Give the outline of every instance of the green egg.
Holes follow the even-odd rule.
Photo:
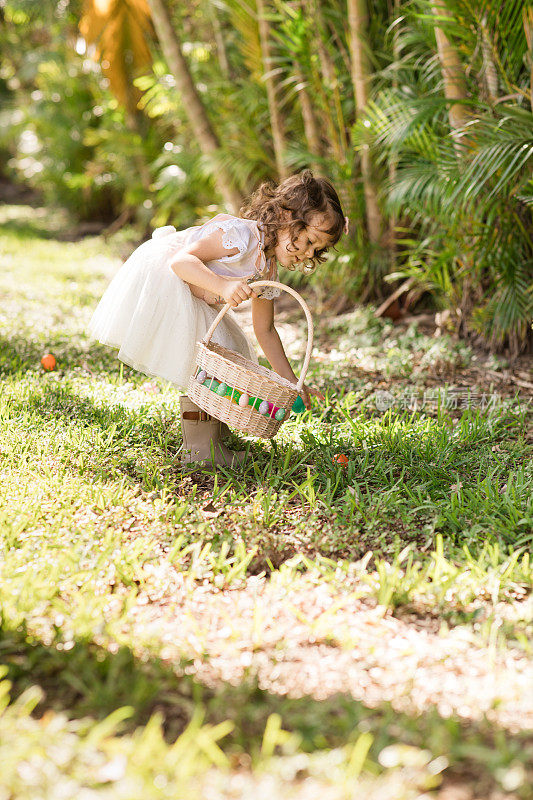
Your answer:
[[[275,419],[279,421],[281,421],[284,419],[285,415],[285,410],[283,409],[278,409],[275,414]]]
[[[216,393],[221,396],[225,396],[227,392],[228,388],[227,384],[223,383],[220,383],[216,390]]]
[[[306,410],[302,399],[299,395],[294,402],[293,406],[292,407],[292,411],[295,413],[302,413]]]

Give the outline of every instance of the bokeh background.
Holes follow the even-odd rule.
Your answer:
[[[396,294],[386,313],[400,317],[415,308],[444,313],[448,329],[475,344],[511,358],[531,350],[533,305],[532,182],[533,127],[532,86],[533,8],[521,0],[374,0],[85,0],[2,0],[0,7],[0,187],[7,197],[13,183],[35,189],[46,205],[68,208],[73,223],[109,233],[130,225],[140,240],[157,225],[189,226],[222,210],[238,213],[242,200],[264,180],[277,180],[306,166],[330,178],[337,188],[351,221],[349,234],[310,283],[335,314],[365,301],[379,304]],[[299,275],[283,276],[298,286]]]

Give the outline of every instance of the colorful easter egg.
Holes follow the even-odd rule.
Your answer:
[[[223,383],[220,383],[216,390],[216,393],[221,396],[225,396],[228,389],[228,385],[226,383],[222,382]]]
[[[264,415],[268,415],[269,411],[269,406],[267,401],[262,401],[259,406],[258,410],[260,414]]]
[[[41,360],[41,364],[46,371],[50,371],[55,369],[56,363],[56,358],[51,354],[49,353],[42,356]]]
[[[242,393],[238,401],[239,405],[239,406],[244,407],[248,405],[250,400],[250,399],[249,395],[245,392],[243,393]]]
[[[349,461],[348,457],[344,454],[343,453],[339,453],[334,456],[332,460],[333,463],[336,464],[343,466],[347,466],[349,462]]]
[[[298,396],[293,404],[292,409],[293,413],[301,413],[305,411],[305,405],[301,397],[299,396]]]
[[[283,409],[279,409],[275,412],[275,416],[274,414],[276,420],[281,421],[284,419],[285,415],[285,410]]]
[[[195,379],[199,382],[198,383],[202,384],[206,381],[207,375],[206,371],[202,369],[198,373]]]

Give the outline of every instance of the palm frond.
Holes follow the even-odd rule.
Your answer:
[[[529,166],[533,158],[533,114],[525,109],[510,106],[499,110],[498,117],[480,117],[470,128],[475,155],[466,166],[454,192],[453,201],[465,205],[482,200],[487,208],[493,203],[519,195],[522,186],[530,179],[531,171]]]
[[[493,344],[501,347],[507,340],[512,348],[517,353],[525,341],[528,326],[533,316],[533,259],[527,261],[523,260],[523,254],[516,250],[512,245],[505,248],[498,248],[494,255],[498,260],[497,268],[500,271],[492,297],[482,306],[474,311],[473,319],[478,328]]]
[[[356,144],[371,143],[376,151],[387,152],[398,152],[404,149],[424,150],[424,133],[430,129],[441,128],[441,136],[447,132],[446,119],[447,100],[441,96],[418,98],[409,95],[399,90],[384,90],[373,100],[368,103],[364,115],[353,127],[353,140]]]
[[[131,110],[135,108],[138,98],[137,92],[131,90],[132,75],[152,63],[147,38],[152,32],[150,9],[146,0],[110,0],[106,3],[98,3],[93,0],[85,0],[80,25],[80,31],[88,43],[96,44],[96,54],[102,65],[102,71],[109,80],[110,88],[122,105]]]
[[[244,64],[253,80],[260,82],[263,68],[257,13],[254,0],[223,0],[222,6],[226,11],[234,29],[238,34],[235,40],[236,45],[242,57]]]
[[[441,165],[437,161],[413,155],[412,159],[398,165],[395,181],[388,187],[387,206],[393,214],[412,214],[428,220],[428,224],[432,226],[445,217],[451,222],[451,216],[447,211],[453,186],[453,180],[451,176],[446,174]]]

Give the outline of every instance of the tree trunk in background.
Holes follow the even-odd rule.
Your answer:
[[[436,25],[435,34],[439,59],[443,78],[445,96],[447,100],[458,100],[463,101],[467,99],[467,90],[465,74],[457,52],[442,29]],[[460,139],[456,132],[469,121],[470,116],[462,103],[451,103],[448,113],[450,127],[458,162],[462,159],[465,149],[465,141]],[[468,325],[466,321],[471,315],[471,311],[477,300],[468,277],[462,284],[462,298],[453,306],[459,308],[457,324],[458,331],[464,335],[468,335]],[[442,0],[432,0],[432,11],[435,16],[443,18],[453,18]],[[459,253],[461,260],[473,267],[471,254]]]
[[[143,134],[142,129],[142,116],[137,106],[140,93],[133,84],[133,75],[130,75],[128,80],[125,85],[125,122],[126,128],[134,134],[138,135],[142,138]],[[133,156],[133,160],[143,188],[148,195],[152,181],[150,171],[146,162],[142,150],[134,149]]]
[[[346,163],[348,146],[343,118],[335,66],[325,45],[323,37],[328,36],[320,4],[322,0],[311,0],[309,5],[310,13],[316,24],[316,43],[323,83],[333,95],[333,108],[331,108],[330,99],[326,93],[325,102],[327,109],[327,122],[330,134],[330,141],[335,158],[342,164]],[[337,123],[337,128],[335,124],[335,116]]]
[[[321,157],[321,149],[320,136],[314,112],[303,73],[299,62],[295,60],[293,63],[295,76],[299,85],[298,92],[306,140],[308,149],[312,156]],[[315,173],[322,175],[323,173],[321,166],[318,162],[313,161],[312,166]]]
[[[367,56],[365,51],[368,19],[367,15],[366,0],[348,0],[348,19],[352,74],[356,111],[360,116],[368,101],[368,88],[370,80],[370,71]],[[377,200],[377,193],[372,175],[372,166],[368,149],[363,149],[360,154],[361,168],[365,197],[368,232],[371,243],[375,244],[379,242],[383,224]]]
[[[176,81],[177,87],[182,97],[184,110],[202,152],[208,159],[211,165],[211,171],[217,188],[226,203],[234,212],[238,212],[244,198],[235,187],[233,177],[218,161],[216,157],[220,152],[220,145],[195,86],[186,61],[183,55],[180,42],[171,22],[169,11],[163,0],[149,0],[154,26],[166,61]]]
[[[482,21],[482,40],[481,44],[483,57],[483,77],[485,81],[489,102],[493,105],[498,96],[498,76],[493,55],[493,45],[491,39],[490,33],[487,26],[487,19],[485,15]]]
[[[208,12],[213,28],[213,32],[216,45],[217,54],[221,70],[221,71],[226,79],[230,79],[230,69],[224,39],[222,28],[218,14],[216,4],[208,3]]]
[[[523,24],[529,51],[529,56],[531,68],[530,81],[530,103],[533,108],[533,7],[529,7],[523,9]]]
[[[456,50],[450,42],[442,29],[436,26],[435,33],[439,59],[443,78],[445,95],[448,100],[456,100],[463,101],[467,99],[467,90],[464,70]],[[467,123],[471,117],[462,103],[457,103],[450,106],[448,114],[452,134]],[[442,0],[433,0],[432,5],[433,14],[438,17],[452,17]],[[455,137],[456,154],[461,155],[461,142]]]
[[[140,177],[143,188],[149,194],[152,180],[149,168],[144,158],[142,151],[135,149],[133,156],[135,167]],[[137,113],[126,111],[126,128],[142,138],[142,132],[141,127],[139,124],[139,117]]]
[[[266,86],[276,167],[280,179],[287,177],[288,173],[284,158],[286,146],[283,123],[278,103],[278,94],[275,77],[272,73],[274,67],[270,44],[270,26],[266,16],[266,9],[264,0],[256,0],[260,41],[262,55],[264,79]]]
[[[399,45],[399,27],[397,22],[394,27],[392,44],[393,48],[393,61],[394,69],[392,81],[392,86],[395,91],[398,87],[397,66],[401,57]],[[389,216],[388,224],[390,244],[389,247],[392,267],[394,268],[396,261],[396,232],[397,218],[395,212]],[[398,158],[396,154],[391,154],[389,160],[388,173],[389,171],[389,184],[392,188],[396,179]],[[395,21],[399,18],[400,8],[400,0],[393,0],[393,5],[389,12],[390,17]]]

